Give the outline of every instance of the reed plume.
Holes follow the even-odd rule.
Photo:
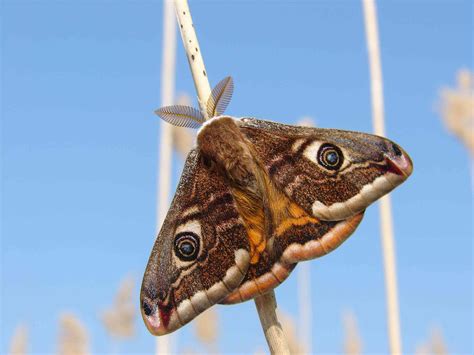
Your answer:
[[[308,116],[304,116],[300,118],[297,123],[298,126],[309,127],[316,127],[316,125],[315,121],[312,117]]]
[[[418,344],[415,350],[415,355],[447,355],[448,353],[447,347],[441,330],[439,327],[434,327],[430,329],[430,334],[427,340],[422,342]]]
[[[86,328],[74,314],[70,313],[64,313],[60,316],[59,325],[58,352],[61,355],[83,355],[90,354],[89,347],[89,336]]]
[[[433,327],[431,331],[431,339],[430,337],[431,349],[432,353],[436,355],[447,355],[448,353],[447,347],[443,336],[442,333],[441,329],[437,327]]]
[[[466,147],[473,158],[474,156],[474,74],[466,69],[460,69],[457,74],[457,88],[443,88],[440,92],[440,106],[439,110],[446,128],[460,140]]]
[[[290,352],[290,354],[309,354],[309,352],[301,338],[301,333],[297,331],[296,327],[295,322],[291,315],[281,311],[277,311],[278,317],[282,326],[286,341],[287,341]]]
[[[121,338],[130,338],[134,336],[135,332],[135,321],[136,313],[135,302],[133,298],[134,282],[133,278],[129,277],[123,280],[120,285],[114,300],[114,302],[111,307],[102,313],[101,318],[105,328],[112,337]]]
[[[212,353],[214,354],[218,353],[217,348],[217,341],[219,333],[219,322],[217,310],[213,307],[211,307],[196,318],[194,322],[194,327],[196,334],[197,338],[207,347],[208,353]]]
[[[14,355],[25,355],[28,350],[28,327],[24,324],[20,324],[15,330],[11,340],[9,354]]]

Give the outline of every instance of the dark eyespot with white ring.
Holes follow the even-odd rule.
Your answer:
[[[325,143],[320,146],[317,155],[317,160],[320,165],[329,170],[338,170],[344,162],[344,157],[341,149],[334,145],[329,143]]]
[[[195,233],[189,232],[182,232],[175,235],[174,246],[174,250],[176,255],[180,260],[185,261],[192,261],[196,259],[198,255],[200,246],[200,242],[199,238]]]

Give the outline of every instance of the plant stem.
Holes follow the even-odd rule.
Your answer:
[[[163,35],[162,56],[161,79],[161,106],[173,105],[174,101],[175,79],[176,45],[176,22],[173,15],[173,3],[169,0],[165,0],[163,4]],[[159,158],[158,171],[158,183],[156,215],[156,235],[158,234],[167,212],[169,204],[171,180],[172,131],[172,127],[163,120],[160,120]],[[156,354],[167,354],[171,353],[171,335],[156,337]]]
[[[380,208],[381,233],[382,245],[384,260],[385,280],[387,303],[387,313],[390,350],[392,355],[402,353],[399,313],[397,280],[396,271],[396,259],[390,196],[387,195],[382,197],[379,204]],[[375,4],[375,0],[363,0],[367,43],[370,67],[373,121],[374,133],[381,136],[385,136],[384,117],[383,86],[379,44],[378,28]]]
[[[208,120],[206,104],[211,92],[210,86],[196,33],[192,19],[191,13],[188,5],[187,0],[175,0],[174,2],[182,39],[192,74],[198,98],[199,107],[202,114]]]
[[[311,278],[310,262],[303,262],[298,265],[297,276],[298,294],[299,316],[299,325],[300,339],[302,340],[305,352],[311,355],[312,351],[312,337],[311,332],[312,310],[311,287]]]
[[[290,354],[289,347],[283,333],[282,327],[277,318],[276,311],[277,305],[274,291],[272,289],[271,291],[254,299],[264,333],[270,350],[271,354]]]
[[[211,92],[210,86],[201,53],[187,0],[174,0],[179,25],[182,39],[192,74],[198,98],[199,105],[202,115],[208,119],[206,106],[208,98]],[[289,349],[280,324],[275,313],[276,307],[275,293],[272,291],[264,295],[255,298],[255,303],[260,319],[270,350],[272,354],[289,354]]]

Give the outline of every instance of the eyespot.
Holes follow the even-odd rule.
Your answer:
[[[200,244],[199,237],[195,233],[189,232],[181,232],[176,235],[174,243],[174,250],[177,257],[183,261],[191,261],[195,260],[199,252]]]
[[[327,143],[321,145],[318,151],[317,156],[317,160],[320,165],[329,170],[336,170],[340,168],[343,163],[344,159],[343,153],[342,153],[341,149],[334,145]]]

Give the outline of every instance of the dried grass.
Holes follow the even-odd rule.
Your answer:
[[[134,282],[133,278],[127,277],[122,281],[116,294],[114,302],[111,307],[103,312],[101,316],[101,319],[106,329],[111,336],[118,338],[130,338],[134,336],[135,332],[135,324],[136,310],[135,303],[133,298]]]
[[[299,307],[298,324],[298,328],[303,347],[307,353],[312,353],[312,306],[313,302],[311,294],[311,264],[308,262],[298,264],[297,273],[298,301]],[[315,121],[312,117],[304,116],[297,123],[298,126],[309,127],[316,127]]]
[[[28,329],[26,325],[22,324],[18,326],[17,326],[12,337],[10,345],[10,349],[9,354],[14,355],[23,355],[27,353],[28,349]]]
[[[307,127],[315,127],[316,125],[315,121],[312,117],[308,116],[304,116],[300,118],[297,123],[298,126]]]
[[[422,342],[418,344],[415,350],[415,355],[447,355],[448,353],[447,347],[443,337],[441,329],[438,327],[432,327],[430,331],[430,336],[429,334],[428,340]]]
[[[278,317],[282,326],[283,332],[287,341],[289,348],[291,354],[307,354],[308,352],[298,334],[296,329],[295,322],[292,316],[282,311],[278,311]]]
[[[89,336],[85,327],[75,315],[71,313],[63,313],[60,317],[58,344],[58,353],[61,355],[83,355],[90,354],[89,347]]]
[[[474,74],[466,69],[460,69],[457,74],[457,87],[453,89],[451,88],[443,88],[440,93],[441,98],[439,110],[447,129],[459,139],[467,148],[470,154],[474,157]]]
[[[195,330],[197,338],[203,343],[209,346],[215,344],[218,338],[219,332],[219,322],[217,310],[213,307],[211,307],[196,318],[194,322]]]
[[[358,355],[362,353],[362,341],[360,336],[356,318],[353,312],[347,311],[343,313],[343,322],[345,334],[344,341],[344,353],[348,355]]]

